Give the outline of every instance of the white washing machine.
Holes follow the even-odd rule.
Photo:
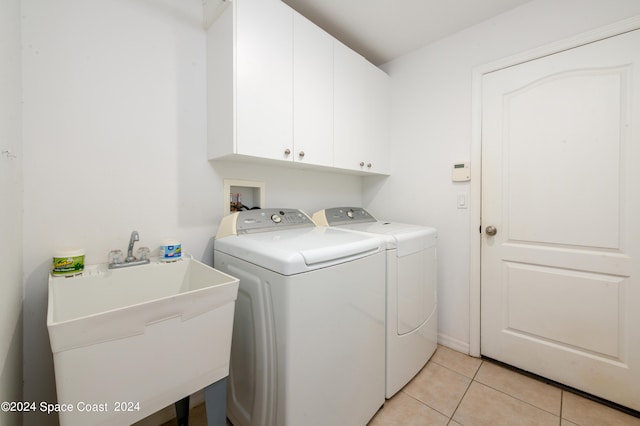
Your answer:
[[[386,374],[385,397],[390,398],[411,380],[422,368],[434,353],[437,346],[437,280],[436,255],[437,231],[433,228],[407,224],[379,221],[362,208],[343,207],[322,210],[312,215],[316,225],[336,227],[343,230],[379,236],[386,244]]]
[[[234,320],[227,405],[227,413],[234,426],[365,425],[384,403],[385,310],[384,248],[379,238],[316,226],[304,212],[292,209],[264,209],[237,212],[223,218],[214,243],[214,264],[216,268],[240,279]]]

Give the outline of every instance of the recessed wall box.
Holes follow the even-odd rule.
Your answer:
[[[226,215],[238,209],[265,208],[265,183],[261,182],[242,180],[224,179],[223,205],[224,207],[223,214]]]
[[[452,167],[452,181],[459,182],[470,181],[470,169],[469,162],[463,162],[459,163],[454,163]]]

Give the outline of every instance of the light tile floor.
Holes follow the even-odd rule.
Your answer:
[[[384,405],[367,426],[501,426],[529,425],[534,426],[554,425],[559,426],[640,426],[640,419],[498,365],[492,362],[468,356],[440,345],[432,358],[413,380]],[[204,403],[190,410],[190,426],[206,426]],[[177,426],[175,419],[161,426]]]
[[[435,425],[470,426],[527,425],[538,426],[549,425],[572,426],[640,425],[640,419],[506,368],[489,361],[467,356],[440,345],[433,357],[411,382],[389,400],[370,422],[368,426],[406,426],[415,425],[428,426]]]

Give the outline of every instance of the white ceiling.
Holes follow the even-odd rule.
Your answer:
[[[281,0],[290,6],[376,65],[382,64],[432,42],[521,5],[532,0]]]

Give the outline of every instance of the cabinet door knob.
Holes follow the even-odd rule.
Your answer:
[[[288,149],[285,149],[284,153],[285,155],[289,155],[291,154],[291,150],[287,148]]]
[[[364,162],[360,162],[360,167],[362,167],[366,164]]]
[[[373,167],[372,166],[372,163],[368,163],[367,166],[369,168]]]
[[[300,151],[299,156],[301,158],[303,158],[305,155],[304,151]]]

